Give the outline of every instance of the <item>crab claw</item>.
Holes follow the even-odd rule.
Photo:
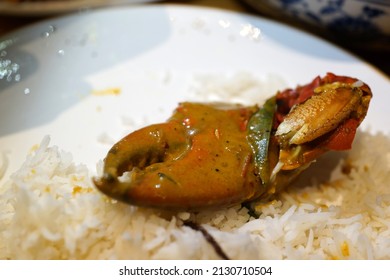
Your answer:
[[[319,156],[329,150],[350,150],[357,128],[366,115],[372,95],[368,86],[357,79],[334,75],[329,73],[323,78],[317,77],[309,84],[280,92],[268,99],[262,107],[255,106],[245,107],[237,105],[217,104],[181,103],[172,116],[166,123],[152,125],[131,133],[112,147],[105,159],[102,177],[94,179],[94,183],[100,191],[113,198],[134,205],[175,210],[199,210],[207,208],[220,208],[242,203],[249,203],[267,200],[284,188],[310,165]]]
[[[105,159],[105,164],[103,176],[95,181],[97,188],[110,197],[135,205],[177,210],[190,210],[213,207],[224,207],[236,204],[256,196],[259,184],[259,180],[253,169],[253,163],[252,150],[246,140],[246,125],[249,119],[258,108],[256,106],[250,107],[225,106],[220,104],[209,105],[193,103],[182,103],[168,122],[146,127],[130,134],[113,146]]]

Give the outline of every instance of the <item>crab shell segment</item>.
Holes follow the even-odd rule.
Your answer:
[[[337,75],[337,81],[332,82],[332,74],[328,74],[324,79],[320,80],[319,85],[313,88],[311,96],[307,94],[307,99],[297,104],[293,104],[289,113],[284,117],[282,122],[278,126],[275,135],[280,143],[279,166],[283,170],[291,170],[304,165],[314,160],[320,155],[329,150],[345,150],[350,149],[356,132],[356,130],[366,115],[372,94],[367,85],[358,80],[345,77],[342,79]]]

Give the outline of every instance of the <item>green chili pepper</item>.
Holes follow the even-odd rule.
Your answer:
[[[248,126],[248,131],[247,138],[250,145],[253,151],[255,160],[255,165],[258,170],[263,185],[268,184],[270,177],[269,154],[268,152],[275,110],[276,108],[276,101],[275,96],[267,100],[262,108],[261,108],[253,115],[249,121]]]

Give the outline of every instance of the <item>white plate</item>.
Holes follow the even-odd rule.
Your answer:
[[[388,92],[390,84],[387,78],[368,64],[328,43],[283,25],[257,17],[217,10],[174,6],[149,5],[135,8],[111,8],[45,21],[0,39],[0,57],[4,68],[10,69],[9,82],[5,77],[0,80],[0,152],[6,153],[10,164],[5,177],[18,168],[31,148],[40,142],[45,135],[50,135],[52,144],[72,153],[76,162],[85,163],[94,171],[96,163],[105,156],[109,146],[99,143],[98,138],[107,133],[114,141],[141,124],[158,122],[166,119],[179,102],[192,98],[190,93],[191,79],[198,74],[212,74],[224,75],[246,71],[261,77],[271,74],[280,75],[290,87],[309,82],[316,76],[330,71],[336,74],[357,77],[371,86],[374,96],[366,119],[361,128],[389,133],[390,99]],[[119,89],[121,94],[92,94],[111,90]],[[123,125],[127,120],[133,120],[134,124]],[[4,61],[9,61],[10,65],[4,66]]]
[[[0,3],[0,14],[8,15],[31,16],[39,16],[57,14],[70,12],[75,11],[82,11],[88,9],[107,6],[127,5],[144,3],[151,2],[155,2],[159,0],[44,0],[33,2],[28,1],[26,2],[10,2],[7,0],[3,0]]]

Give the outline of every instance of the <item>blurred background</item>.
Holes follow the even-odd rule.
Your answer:
[[[390,0],[266,0],[192,0],[170,1],[152,1],[139,1],[147,5],[154,4],[174,4],[191,5],[201,7],[211,7],[265,17],[306,31],[327,40],[359,57],[372,65],[389,77],[390,73]],[[83,0],[0,0],[0,37],[15,30],[50,17],[54,17],[68,13],[77,11],[72,8],[72,1],[83,1]],[[39,10],[39,2],[43,3],[49,1],[56,2],[61,1],[62,6],[69,2],[69,10]],[[83,10],[98,6],[110,5],[113,1],[107,0],[84,0],[86,5]],[[27,10],[33,5],[38,8],[34,10]],[[138,2],[129,0],[126,4]],[[96,2],[91,5],[87,4]]]

